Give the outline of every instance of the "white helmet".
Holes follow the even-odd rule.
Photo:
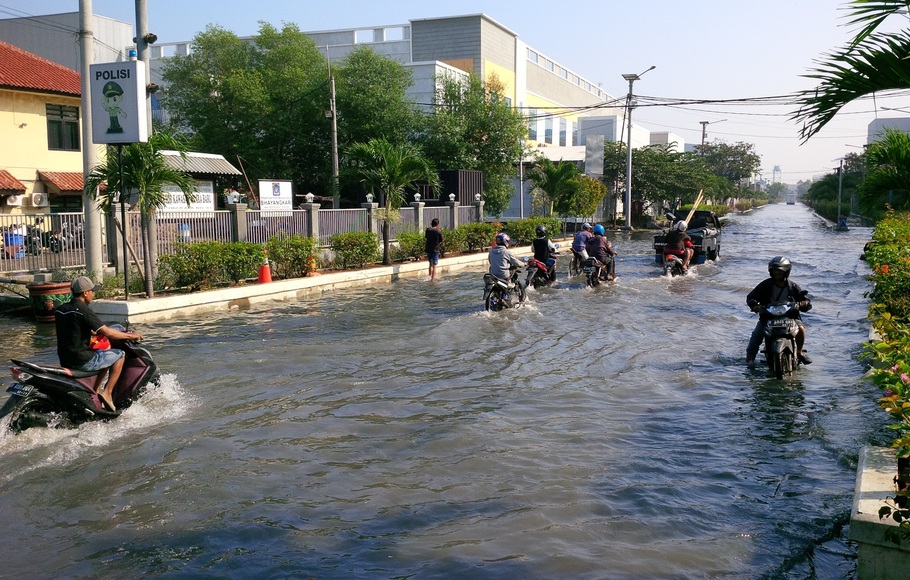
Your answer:
[[[683,220],[679,220],[673,227],[674,230],[681,232],[685,232],[687,228],[687,223]]]

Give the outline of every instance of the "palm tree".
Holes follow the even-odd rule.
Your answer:
[[[99,199],[99,204],[104,211],[111,207],[118,192],[129,192],[135,190],[139,192],[139,206],[142,218],[142,238],[144,253],[144,274],[147,297],[153,297],[157,265],[157,235],[155,225],[155,211],[167,203],[163,187],[167,184],[176,185],[184,194],[188,203],[194,200],[195,183],[191,175],[170,167],[159,151],[166,150],[177,150],[184,158],[186,149],[183,141],[168,133],[158,132],[150,136],[147,143],[135,143],[124,146],[122,152],[122,164],[123,184],[120,180],[121,172],[119,157],[112,148],[108,148],[106,160],[92,169],[85,183],[85,191]],[[104,191],[99,187],[105,183]]]
[[[888,206],[896,210],[907,211],[910,207],[910,135],[904,131],[886,128],[882,140],[869,145],[866,151],[866,176],[860,186],[861,195],[859,199],[861,209],[865,215],[881,218]]]
[[[876,29],[890,16],[905,14],[910,6],[909,0],[854,0],[850,3],[851,19],[848,24],[861,26],[854,40],[846,46],[835,52],[827,54],[812,73],[804,76],[819,80],[819,87],[799,93],[800,108],[793,114],[793,119],[803,123],[800,134],[803,139],[807,140],[819,131],[847,104],[861,97],[877,92],[910,88],[910,32],[890,33],[875,33]]]
[[[534,166],[529,170],[528,177],[534,188],[544,193],[549,203],[549,214],[555,210],[559,215],[567,216],[575,205],[576,197],[584,186],[580,180],[581,172],[575,164],[561,160],[556,163],[540,155],[536,160]]]
[[[384,139],[372,139],[367,143],[355,143],[348,148],[347,155],[351,166],[349,170],[371,193],[375,192],[379,194],[379,201],[382,208],[378,214],[382,225],[383,241],[383,265],[391,265],[390,249],[391,223],[399,217],[398,211],[405,198],[405,188],[414,186],[419,182],[427,182],[434,188],[438,185],[439,179],[432,164],[424,157],[420,148],[409,144],[394,144]]]

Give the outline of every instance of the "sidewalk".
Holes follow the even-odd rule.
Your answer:
[[[269,301],[302,299],[314,294],[340,289],[389,282],[403,278],[426,278],[428,274],[428,264],[426,260],[363,269],[318,274],[308,277],[283,280],[262,284],[249,284],[227,288],[176,295],[127,301],[107,300],[94,300],[91,307],[105,323],[132,323],[157,322],[179,317],[191,317],[204,312],[223,311],[248,308],[252,305]],[[467,268],[486,264],[488,252],[440,259],[437,269],[437,276]],[[531,246],[512,248],[516,256],[530,255]]]

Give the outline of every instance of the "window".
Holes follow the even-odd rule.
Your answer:
[[[51,195],[49,198],[50,211],[54,213],[83,212],[83,197],[80,195]]]
[[[46,104],[46,110],[48,133],[48,148],[52,150],[81,151],[80,142],[79,107],[60,105]]]
[[[567,132],[567,123],[566,119],[559,119],[559,146],[566,146]]]
[[[529,122],[528,139],[536,141],[537,139],[537,125],[538,121],[537,116],[538,112],[537,109],[529,109],[528,120],[529,118]]]
[[[531,62],[537,63],[538,61],[538,55],[539,54],[534,51],[529,49],[529,53],[528,57]]]
[[[566,69],[561,68],[559,72],[561,78],[566,79],[568,78],[568,73],[566,70]]]
[[[547,71],[553,72],[554,70],[554,63],[551,61],[547,59],[545,62],[545,67]]]
[[[553,118],[548,118],[545,122],[545,133],[544,142],[549,144],[553,144]]]

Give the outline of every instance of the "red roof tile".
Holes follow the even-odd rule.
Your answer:
[[[79,96],[81,92],[80,74],[71,69],[19,48],[6,42],[0,41],[0,87],[5,88],[21,89],[41,92]]]
[[[82,192],[84,187],[83,172],[57,172],[39,171],[39,176],[43,181],[47,181],[62,192]]]
[[[8,172],[8,171],[0,169],[0,192],[8,193],[13,192],[16,194],[22,194],[25,190],[25,186]]]

